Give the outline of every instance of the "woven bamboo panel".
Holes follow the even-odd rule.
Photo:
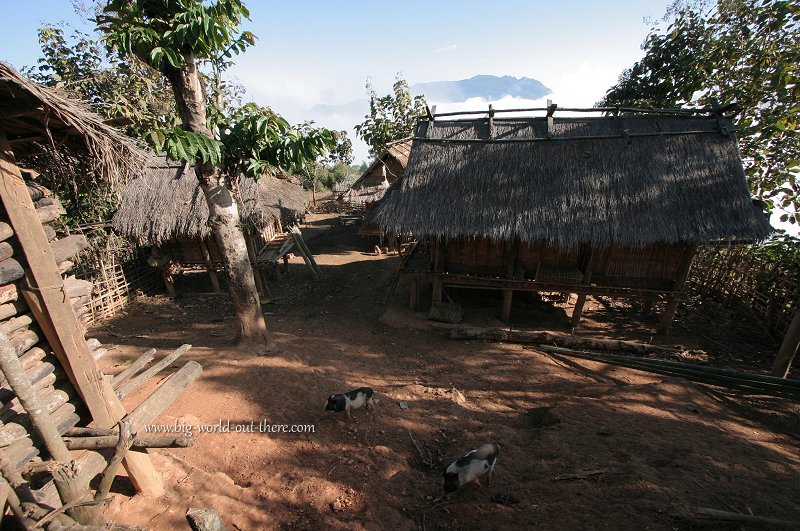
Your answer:
[[[800,304],[800,271],[783,270],[777,263],[757,259],[748,254],[746,247],[741,246],[725,248],[709,246],[699,250],[695,259],[690,279],[695,289],[729,306],[739,307],[763,321],[771,332],[779,336],[784,334],[788,327],[793,310]]]

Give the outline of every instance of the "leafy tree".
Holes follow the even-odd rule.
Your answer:
[[[126,117],[133,122],[125,128],[128,134],[151,142],[163,128],[176,125],[177,117],[171,90],[159,73],[136,59],[122,61],[108,52],[103,45],[88,35],[75,31],[66,37],[64,26],[46,25],[38,30],[42,54],[36,65],[23,70],[24,75],[37,83],[60,89],[69,96],[87,101],[94,112],[107,119]],[[61,221],[70,226],[108,220],[116,205],[114,190],[104,181],[95,178],[93,172],[81,168],[83,161],[62,159],[64,153],[47,160],[49,171],[41,177],[44,184],[58,195],[67,213]]]
[[[374,157],[378,157],[384,151],[391,142],[412,136],[418,121],[427,115],[425,99],[423,95],[412,97],[408,83],[398,74],[391,94],[382,97],[378,97],[369,79],[366,84],[367,93],[370,97],[370,112],[362,123],[355,126],[356,134],[370,146],[370,154]]]
[[[723,103],[736,102],[740,110],[736,122],[745,169],[753,194],[764,200],[770,210],[777,207],[785,211],[781,220],[800,224],[800,179],[797,174],[800,163],[800,136],[798,128],[800,117],[800,5],[793,0],[720,0],[711,11],[705,11],[702,4],[674,4],[675,19],[665,28],[654,27],[644,44],[645,56],[631,68],[623,72],[617,84],[608,91],[601,105],[608,106],[670,107],[686,105],[711,106],[715,100]]]
[[[164,142],[171,157],[195,162],[195,172],[209,208],[209,224],[225,263],[229,289],[238,325],[239,344],[273,347],[260,305],[242,231],[238,207],[232,193],[232,176],[241,171],[256,179],[276,166],[285,168],[300,167],[318,157],[333,146],[333,136],[329,131],[289,127],[285,121],[267,109],[246,105],[235,111],[227,123],[224,119],[225,113],[219,109],[209,113],[202,88],[200,70],[203,64],[210,64],[213,72],[218,74],[228,66],[232,57],[254,44],[255,36],[248,32],[239,32],[240,22],[250,14],[241,0],[109,0],[102,15],[97,20],[108,44],[124,56],[133,55],[161,72],[172,88],[181,125],[164,132]],[[220,133],[218,139],[214,137],[212,127]]]

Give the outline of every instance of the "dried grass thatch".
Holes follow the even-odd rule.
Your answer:
[[[152,158],[144,174],[128,183],[123,191],[120,206],[113,219],[113,227],[118,233],[130,237],[143,244],[159,244],[182,237],[193,239],[210,237],[210,230],[208,225],[209,209],[192,168],[183,164]],[[266,176],[257,182],[249,178],[242,177],[237,182],[238,195],[237,200],[242,220],[249,229],[259,232],[281,220],[285,222],[305,213],[307,201],[306,193],[300,185],[276,177]]]
[[[716,117],[665,116],[558,118],[548,139],[547,118],[494,120],[491,137],[487,119],[420,123],[403,181],[385,200],[373,221],[384,230],[450,238],[486,238],[495,241],[545,242],[565,249],[577,244],[639,246],[655,243],[702,242],[722,238],[755,240],[765,238],[772,230],[765,215],[751,202],[734,134],[723,136]],[[726,119],[721,125],[732,128]]]
[[[24,78],[9,65],[0,61],[0,127],[7,137],[17,158],[35,157],[43,152],[66,149],[75,157],[88,164],[88,170],[109,183],[125,179],[141,170],[145,157],[132,140],[116,129],[104,123],[101,118],[89,110],[84,102],[67,98],[54,89],[40,86]]]
[[[412,139],[404,139],[391,143],[387,148],[350,187],[342,196],[342,201],[353,204],[364,204],[380,200],[384,195],[391,184],[401,177],[407,165],[412,143]]]

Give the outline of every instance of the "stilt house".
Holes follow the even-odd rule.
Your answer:
[[[419,123],[405,174],[398,188],[386,197],[374,220],[382,230],[413,234],[420,243],[416,255],[405,261],[404,272],[412,281],[412,306],[416,306],[420,281],[432,283],[434,305],[441,302],[443,289],[450,286],[503,290],[502,319],[509,320],[514,291],[578,293],[572,324],[577,325],[587,294],[668,302],[658,330],[666,333],[683,292],[697,244],[723,239],[752,241],[765,238],[772,230],[764,213],[751,201],[731,120],[718,111],[648,113],[564,118],[554,116],[556,106],[547,107],[546,116],[530,118],[498,118],[491,109],[487,117],[461,120],[441,117]]]
[[[214,291],[220,290],[217,273],[224,268],[221,255],[208,225],[208,205],[191,166],[152,157],[141,176],[130,181],[123,191],[120,206],[113,219],[113,228],[120,234],[131,238],[139,243],[154,246],[151,264],[162,269],[168,291],[174,292],[172,275],[182,272],[208,271]],[[276,260],[285,257],[292,244],[288,233],[284,231],[304,216],[307,203],[306,193],[302,186],[286,178],[266,176],[258,181],[243,177],[236,182],[241,219],[246,229],[245,235],[258,289],[263,295],[266,284],[262,276],[263,270],[269,267],[279,276]]]

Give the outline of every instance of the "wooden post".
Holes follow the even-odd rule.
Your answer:
[[[685,249],[674,278],[673,291],[678,292],[682,291],[688,278],[697,247],[697,244],[688,244]],[[657,329],[657,333],[662,335],[667,334],[670,328],[678,306],[679,301],[673,297],[669,301],[660,321]]]
[[[792,362],[800,347],[800,308],[795,308],[791,322],[786,332],[771,372],[772,376],[786,378],[790,369]]]
[[[167,272],[165,268],[162,271],[162,277],[169,296],[174,298],[176,295],[176,291],[174,285],[173,278],[172,280],[172,275]]]
[[[587,295],[582,293],[578,295],[574,308],[571,323],[573,327],[577,327],[580,323],[580,319]],[[590,246],[588,253],[588,257],[586,261],[584,276],[582,284],[589,285],[591,280],[594,257],[594,250]]]
[[[417,276],[412,276],[410,280],[410,302],[409,306],[411,311],[417,311],[419,302],[419,284]]]
[[[443,282],[441,275],[444,269],[444,265],[442,243],[441,239],[437,237],[435,242],[434,253],[434,273],[432,291],[432,304],[438,304],[442,302],[443,288]]]
[[[213,293],[220,293],[220,287],[219,280],[212,262],[210,253],[208,248],[204,240],[200,237],[199,242],[201,250],[212,285]]]
[[[84,402],[98,427],[112,427],[126,414],[125,408],[114,393],[109,382],[103,376],[85,340],[82,327],[63,291],[64,285],[44,230],[38,219],[35,209],[4,132],[0,129],[0,197],[27,261],[29,269],[26,273],[27,289],[23,290],[23,294],[50,346]],[[147,496],[160,496],[164,492],[161,480],[147,454],[140,452],[129,452],[124,463],[132,482],[139,492]]]
[[[513,279],[516,268],[516,264],[519,250],[519,245],[517,241],[506,244],[508,245],[505,255],[506,269],[506,278]],[[510,321],[510,315],[513,297],[513,289],[507,289],[503,291],[503,303],[501,313],[501,321],[506,322]]]

